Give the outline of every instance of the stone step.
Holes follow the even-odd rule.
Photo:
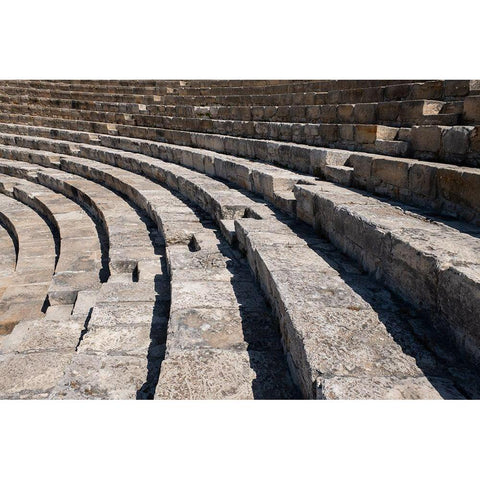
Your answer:
[[[477,184],[480,180],[478,170],[471,168],[450,166],[428,162],[337,150],[271,142],[266,143],[256,142],[257,149],[241,152],[241,142],[228,137],[221,139],[222,143],[200,144],[204,148],[230,151],[235,155],[241,154],[275,162],[283,167],[316,174],[328,178],[330,165],[345,166],[353,169],[350,178],[353,186],[414,205],[420,206],[437,213],[457,217],[473,223],[479,224],[480,200],[472,193],[478,190]],[[277,184],[282,187],[282,178],[290,178],[290,186],[299,182],[315,182],[314,178],[286,172],[280,168],[271,168],[250,160],[239,158],[235,156],[216,154],[207,150],[136,139],[98,135],[92,140],[89,134],[68,130],[55,130],[55,137],[67,141],[99,144],[106,147],[144,154],[177,163],[235,183],[241,187],[262,195],[273,201],[275,195],[267,187],[274,184],[274,177],[278,176]],[[0,124],[0,131],[14,132],[23,136],[19,139],[25,143],[27,135],[48,137],[51,131],[47,128]],[[70,151],[71,145],[48,140],[43,144],[33,143],[59,151]],[[6,143],[8,136],[0,135],[0,141]],[[9,144],[15,144],[17,137],[12,137]]]
[[[11,276],[0,301],[0,335],[6,335],[10,333],[18,322],[25,320],[41,319],[45,315],[42,311],[55,265],[55,243],[50,229],[44,220],[30,208],[6,195],[0,194],[0,220],[14,242],[17,254],[16,259],[15,270]]]
[[[105,176],[105,174],[101,175],[101,168],[99,173],[95,166],[95,170],[91,170],[97,162],[87,161],[81,160],[83,161],[77,160],[71,160],[67,161],[66,159],[62,160],[62,164],[63,168],[67,167],[68,168],[72,168],[74,164],[81,164],[87,166],[87,164],[90,168],[91,175],[95,175],[98,180],[107,181],[110,177],[109,175]],[[82,172],[87,172],[88,170],[82,168]],[[117,176],[120,175],[120,172],[117,172]],[[386,393],[383,391],[382,395]],[[111,171],[108,168],[107,171]],[[114,180],[108,180],[112,182]],[[189,197],[193,199],[195,197]],[[118,188],[120,187],[115,187]]]
[[[14,271],[16,263],[16,252],[14,243],[8,231],[5,227],[0,224],[0,284],[2,289],[5,288],[7,281],[11,275]],[[0,298],[1,300],[1,293]]]
[[[85,83],[45,82],[4,82],[0,83],[0,89],[6,93],[17,94],[21,92],[25,94],[31,93],[35,90],[36,94],[42,96],[48,95],[66,98],[75,98],[84,99],[88,97],[107,101],[108,96],[117,95],[117,101],[120,96],[131,95],[138,97],[146,94],[150,96],[152,101],[167,104],[199,104],[209,105],[213,104],[226,105],[230,104],[249,105],[300,105],[311,104],[316,105],[346,103],[357,103],[380,102],[393,100],[442,99],[454,98],[476,91],[478,81],[413,82],[409,81],[377,81],[375,86],[365,88],[365,81],[361,89],[351,81],[326,82],[321,94],[307,89],[308,82],[301,84],[299,93],[252,95],[243,94],[237,95],[224,95],[218,94],[193,96],[176,94],[159,96],[167,91],[175,92],[175,88],[166,87],[163,91],[158,87],[141,88],[137,87],[122,87],[105,84],[104,86]],[[344,90],[335,90],[335,85],[344,87]],[[49,89],[53,87],[64,89],[58,91]],[[130,101],[151,102],[140,100],[135,100],[131,97]],[[219,93],[226,93],[224,88]],[[110,96],[110,101],[115,101]],[[242,92],[248,91],[243,88]]]
[[[150,115],[217,119],[224,120],[257,121],[287,122],[294,123],[351,123],[381,124],[393,126],[410,126],[421,123],[426,124],[437,122],[442,125],[457,124],[463,110],[455,111],[453,105],[463,102],[451,102],[418,100],[416,101],[397,101],[370,103],[346,104],[286,106],[238,106],[232,105],[212,106],[164,105],[158,104],[146,105],[146,112]],[[443,112],[448,110],[448,114]]]
[[[56,163],[50,163],[52,155],[39,153],[36,157],[30,158],[28,149],[19,149],[3,147],[1,154],[4,160],[0,160],[0,172],[29,180],[34,180],[44,186],[82,204],[83,208],[90,212],[95,219],[107,241],[109,247],[107,255],[110,274],[125,273],[132,274],[141,260],[152,258],[153,254],[151,242],[143,222],[137,213],[123,200],[107,189],[74,175],[65,174],[48,167],[54,167]],[[39,168],[23,162],[41,162]],[[18,160],[13,162],[7,158]]]
[[[297,374],[297,380],[307,398],[436,398],[440,397],[455,398],[459,396],[451,382],[435,369],[439,366],[408,331],[408,314],[404,318],[387,292],[380,290],[352,265],[337,256],[328,243],[311,236],[299,234],[284,224],[279,224],[272,219],[240,219],[235,221],[240,246],[246,253],[250,264],[278,315],[292,368]],[[347,380],[354,388],[339,388]],[[398,344],[393,339],[403,338]],[[434,368],[429,372],[427,364]]]
[[[368,87],[335,89],[328,86],[322,89],[314,91],[308,91],[305,87],[297,93],[263,94],[244,94],[178,95],[166,94],[160,95],[158,101],[163,104],[192,105],[302,105],[314,105],[381,102],[405,100],[440,100],[453,99],[467,95],[471,92],[476,92],[479,87],[479,81],[436,81],[418,82],[406,81],[402,83],[395,81],[390,85],[386,82],[380,82],[384,84]]]
[[[232,181],[241,187],[259,194],[273,202],[279,207],[288,212],[295,212],[291,204],[294,199],[293,195],[288,194],[298,182],[307,183],[315,182],[314,178],[309,176],[296,174],[276,167],[222,155],[208,156],[208,152],[194,152],[184,149],[177,149],[173,151],[185,155],[166,155],[165,158],[187,167],[194,167],[201,172],[206,172],[228,181]],[[31,137],[0,134],[0,140],[3,144],[16,145],[26,148],[47,149],[55,153],[69,152],[94,160],[100,159],[108,163],[119,164],[127,167],[132,164],[141,172],[148,172],[153,166],[164,178],[168,178],[169,171],[183,172],[182,180],[176,180],[196,192],[195,186],[190,181],[202,176],[185,169],[173,167],[164,161],[158,160],[152,164],[152,157],[143,155],[129,153],[118,149],[66,141],[45,139],[41,137]],[[230,219],[243,216],[253,204],[229,191],[227,196],[228,187],[215,181],[211,181],[215,193],[199,199],[208,211],[213,213],[217,220]],[[157,150],[156,157],[161,159],[168,150]],[[220,200],[229,207],[221,207]],[[158,148],[163,148],[159,143]]]
[[[282,354],[278,352],[273,355],[276,361],[273,361],[270,354],[259,352],[252,354],[256,357],[253,371],[244,378],[241,376],[234,381],[243,382],[247,382],[243,386],[239,385],[234,396],[235,398],[252,398],[256,396],[259,398],[281,398],[295,396],[295,389],[289,384],[288,375],[285,364],[282,368],[280,360]],[[118,176],[113,176],[113,172],[119,169],[106,168],[106,173],[98,169],[97,170],[87,169],[91,162],[70,159],[64,166],[68,166],[70,171],[73,170],[78,173],[85,175],[87,171],[91,172],[90,178],[94,178],[103,183],[109,183],[112,188],[121,189],[139,204],[147,205],[140,200],[140,195],[144,198],[150,197],[149,211],[151,211],[154,205],[159,205],[155,208],[161,212],[161,205],[164,205],[164,199],[158,199],[158,186],[147,180],[143,179],[137,175],[127,173],[127,172],[118,171]],[[225,296],[225,302],[230,298],[233,300],[241,293],[231,293],[227,295],[227,290],[232,289],[231,280],[229,276],[210,285],[206,281],[210,276],[203,266],[201,271],[206,276],[201,280],[190,276],[196,273],[190,270],[183,272],[181,280],[177,283],[172,280],[172,305],[182,305],[187,308],[193,300],[198,302],[200,300],[207,303],[204,305],[197,305],[198,308],[207,308],[210,301],[213,306],[218,299],[220,285],[222,286]],[[242,313],[231,319],[236,318],[237,325],[242,325],[242,318],[244,323],[246,316],[255,314],[255,318],[266,318],[265,312],[263,312],[252,285],[241,282],[238,286],[239,289],[247,290],[247,292],[241,294],[246,296],[242,303]],[[177,398],[183,398],[187,394],[180,378],[177,386],[168,381],[168,390],[163,391],[161,387],[158,394],[161,399],[163,395],[170,398],[172,395]],[[217,388],[226,388],[215,382],[215,376],[210,379],[203,377],[197,381],[200,389],[205,386],[205,381],[208,380],[207,384],[211,384],[211,389],[204,390],[205,398],[215,398],[216,395],[220,395],[221,391],[217,392]],[[54,395],[64,398],[85,398],[85,392],[72,391],[68,388],[64,386]],[[180,224],[173,232],[167,230],[166,238],[174,242],[178,242],[178,236],[185,232],[181,227],[183,222],[179,222]],[[235,355],[239,359],[243,358],[244,371],[250,363],[249,357],[250,353],[245,352],[245,354],[239,355]],[[257,382],[259,385],[252,391],[251,386],[252,376],[253,372],[257,372]],[[200,297],[191,296],[190,289],[198,285],[200,289]],[[82,359],[76,358],[72,367],[76,371],[80,368],[77,363]],[[251,308],[255,307],[249,315],[249,306],[245,303],[247,298],[253,303]],[[112,296],[112,292],[108,292],[105,297],[115,301],[116,297]],[[241,307],[234,302],[229,308],[236,309]],[[161,367],[166,376],[170,370],[166,367]],[[246,387],[249,384],[249,394],[245,397]],[[195,398],[201,394],[200,390],[192,397]],[[224,205],[223,210],[228,212],[228,205]],[[212,349],[216,350],[215,342],[212,341]],[[175,316],[170,315],[170,322],[174,321]],[[101,297],[96,300],[100,302],[105,302]],[[220,368],[226,368],[219,363],[217,370]],[[95,318],[95,307],[91,318]],[[136,188],[132,189],[131,184],[135,184]],[[218,360],[221,361],[223,357],[221,354]],[[146,299],[141,297],[138,299],[143,301]],[[160,217],[157,216],[159,223],[161,223]],[[223,335],[219,332],[219,339]],[[82,386],[86,380],[82,379]],[[106,287],[111,283],[109,282],[104,286]],[[184,311],[178,313],[184,315]],[[169,358],[167,349],[167,361]],[[169,257],[171,262],[173,257]],[[192,309],[196,306],[192,304]],[[103,395],[107,395],[101,390]],[[108,398],[118,398],[114,396]],[[94,173],[98,176],[93,177]],[[124,178],[123,182],[119,179]],[[90,368],[93,368],[89,362]],[[130,179],[129,183],[126,182]]]
[[[325,165],[325,179],[332,182],[347,186],[350,186],[352,179],[352,174],[354,169],[351,167],[332,165]]]
[[[479,333],[476,313],[480,306],[480,287],[478,274],[480,245],[478,228],[459,223],[436,221],[417,212],[411,212],[404,206],[380,200],[357,191],[327,183],[315,185],[297,185],[294,190],[297,200],[297,215],[320,232],[345,253],[362,264],[363,268],[418,308],[429,314],[433,325],[448,334],[465,354],[479,361]]]
[[[320,146],[339,148],[355,149],[374,153],[378,153],[375,144],[376,140],[396,140],[399,132],[399,128],[380,125],[366,124],[333,124],[261,122],[213,120],[190,118],[168,117],[103,112],[99,111],[81,111],[66,109],[59,109],[36,106],[8,105],[4,104],[2,109],[11,113],[34,113],[38,111],[62,119],[116,124],[115,129],[119,131],[119,125],[160,129],[172,131],[176,130],[223,135],[232,135],[241,137],[292,142]],[[466,138],[464,157],[468,153],[470,157],[475,158],[476,152],[475,144]],[[477,128],[471,127],[475,132]]]
[[[53,102],[57,99],[63,99],[73,101],[106,102],[107,103],[129,103],[154,104],[159,101],[161,97],[157,95],[102,93],[86,91],[81,91],[69,90],[67,86],[64,90],[52,90],[29,87],[12,87],[0,85],[0,94],[7,96],[25,96],[30,97],[51,99]]]
[[[146,114],[150,116],[172,116],[190,118],[205,118],[221,120],[256,121],[264,121],[298,123],[375,123],[393,126],[411,126],[415,124],[426,124],[453,125],[459,121],[462,113],[463,103],[419,100],[415,101],[397,101],[370,103],[326,105],[278,106],[191,106],[161,105],[157,103],[143,104],[141,97],[134,102],[126,103],[125,98],[120,97],[117,102],[112,101],[72,100],[69,95],[64,98],[41,97],[40,91],[37,95],[0,95],[0,101],[6,107],[16,105],[50,108],[72,109],[76,111],[102,111],[111,113]]]
[[[53,225],[58,244],[59,252],[54,275],[48,291],[48,300],[50,305],[63,304],[75,304],[78,292],[82,290],[94,290],[100,287],[100,278],[102,266],[102,256],[100,243],[94,223],[80,206],[61,195],[53,192],[47,188],[25,181],[15,179],[11,192],[12,197],[31,207],[39,213],[49,219],[51,225]],[[0,174],[0,185],[12,177]],[[2,188],[2,193],[6,193]]]
[[[202,86],[181,85],[178,81],[147,83],[149,82],[132,81],[124,82],[123,84],[111,82],[105,83],[72,82],[66,81],[61,82],[41,81],[2,81],[1,85],[18,87],[31,86],[38,88],[62,88],[74,91],[87,91],[114,92],[126,94],[133,92],[148,92],[173,94],[180,96],[192,94],[203,95],[218,95],[225,94],[229,95],[274,94],[281,94],[308,91],[322,91],[343,88],[365,88],[373,86],[403,83],[411,81],[360,80],[334,81],[324,80],[320,81],[295,81],[271,82],[253,85],[249,82],[238,86],[225,83],[218,85],[213,85],[209,82],[203,82]]]
[[[192,137],[217,138],[227,136],[233,136],[246,143],[256,140],[291,142],[298,144],[379,153],[385,145],[381,141],[397,141],[408,142],[408,149],[403,145],[393,150],[399,154],[409,155],[415,158],[471,166],[479,166],[480,150],[478,126],[447,126],[432,125],[403,128],[364,124],[300,124],[265,122],[240,122],[162,117],[162,129],[156,122],[157,117],[141,116],[126,114],[107,114],[103,112],[89,112],[87,116],[92,119],[87,121],[79,112],[64,110],[66,117],[45,117],[8,113],[0,113],[0,120],[18,123],[32,123],[60,128],[73,128],[97,133],[116,134],[138,138],[163,139],[176,143],[184,143]],[[104,120],[108,120],[121,123],[109,123]],[[71,120],[72,115],[76,117],[75,122]]]
[[[67,98],[55,98],[43,97],[36,95],[13,95],[0,93],[0,104],[11,105],[29,105],[37,107],[53,108],[72,109],[78,111],[86,110],[112,112],[113,113],[147,113],[147,106],[139,102],[109,102],[85,100],[79,100]]]

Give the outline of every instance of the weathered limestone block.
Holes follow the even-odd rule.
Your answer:
[[[408,176],[409,164],[405,162],[392,162],[379,156],[374,156],[372,165],[371,174],[373,178],[373,182],[385,183],[400,188],[407,188],[408,184]]]
[[[466,96],[464,100],[464,105],[463,112],[464,120],[468,122],[480,122],[480,96]]]
[[[374,103],[359,103],[354,106],[354,121],[360,123],[375,123],[377,114],[377,105]]]
[[[411,136],[412,146],[413,150],[418,151],[423,151],[427,152],[438,153],[441,148],[442,132],[442,128],[437,126],[413,126],[411,132]]]
[[[346,163],[347,166],[353,167],[354,170],[352,176],[352,180],[354,184],[361,187],[365,187],[371,183],[371,179],[372,167],[374,159],[374,155],[364,154],[358,154],[352,153],[349,157]]]
[[[52,282],[48,290],[48,297],[51,305],[64,304],[74,304],[79,290],[93,290],[100,287],[100,283],[98,271],[79,271],[75,272],[67,271],[61,271],[53,276]]]
[[[439,196],[454,205],[463,205],[478,212],[480,208],[480,177],[476,170],[467,168],[452,168],[444,167],[437,170],[436,180]]]
[[[77,354],[72,357],[71,361],[65,369],[65,373],[51,394],[50,398],[59,399],[135,399],[139,391],[146,380],[148,360],[144,354],[142,357],[118,355],[97,355]],[[159,360],[151,360],[151,363],[159,362]]]
[[[319,379],[317,386],[317,398],[326,399],[357,399],[408,400],[420,399],[439,400],[443,398],[448,399],[462,399],[463,397],[455,387],[451,381],[441,378],[434,378],[430,379],[425,377],[409,378],[380,376],[372,378],[361,378],[350,376],[340,376],[322,379]]]
[[[460,155],[464,155],[469,149],[469,136],[474,127],[455,126],[450,128],[443,133],[442,142],[444,151],[448,154]]]
[[[399,156],[401,157],[406,155],[409,147],[408,143],[404,141],[380,140],[375,140],[375,150],[380,154],[395,156]]]
[[[44,320],[21,321],[10,334],[3,341],[0,348],[1,354],[16,353],[49,352],[54,356],[57,354],[54,350],[62,350],[65,352],[73,351],[78,343],[81,332],[83,328],[83,322],[72,321],[69,316],[63,317],[63,322]]]
[[[411,164],[410,165],[408,171],[408,187],[411,192],[416,195],[432,199],[437,199],[437,191],[436,178],[437,170],[436,166],[429,164],[426,162],[416,162]]]
[[[57,352],[53,356],[51,352],[43,352],[39,353],[0,355],[0,398],[48,398],[51,392],[60,380],[72,357],[75,352],[63,353]]]
[[[94,321],[90,320],[89,327],[77,349],[80,354],[84,353],[91,355],[105,355],[145,356],[148,352],[152,353],[151,343],[158,351],[166,340],[163,338],[156,338],[155,331],[150,324],[145,324],[121,325],[104,327],[96,325]]]
[[[444,83],[445,95],[446,97],[455,96],[464,96],[468,95],[470,87],[468,80],[446,80]]]
[[[268,353],[252,351],[210,350],[176,352],[163,362],[155,397],[159,399],[242,399],[265,398],[285,398],[285,383],[287,375],[286,369],[278,371],[279,359],[281,354],[273,355]],[[279,372],[274,376],[270,375],[273,369]]]
[[[441,319],[448,319],[457,329],[458,341],[467,342],[470,349],[477,349],[480,342],[480,327],[478,323],[478,314],[480,306],[480,281],[479,264],[474,265],[460,265],[452,266],[441,271],[438,278],[439,286],[439,292],[438,296]]]
[[[339,122],[344,123],[353,123],[354,119],[354,109],[355,105],[349,104],[341,104],[337,106],[337,117]]]
[[[377,138],[377,125],[355,125],[355,140],[360,143],[374,143]]]
[[[411,99],[441,99],[443,94],[443,90],[444,86],[442,81],[428,81],[423,83],[413,84],[411,89],[410,96]]]

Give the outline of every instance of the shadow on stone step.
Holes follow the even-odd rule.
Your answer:
[[[232,273],[231,283],[239,306],[239,312],[241,317],[244,340],[247,344],[247,349],[251,368],[257,376],[252,382],[252,391],[254,399],[302,399],[299,389],[293,383],[288,367],[287,361],[282,347],[280,331],[274,316],[262,295],[260,287],[255,280],[246,262],[240,255],[224,242],[217,230],[216,234],[220,242],[222,253],[230,259],[226,268]]]
[[[443,399],[480,398],[480,383],[478,376],[470,365],[465,364],[460,355],[451,342],[434,329],[427,319],[396,295],[363,271],[359,265],[344,255],[327,241],[317,237],[306,225],[301,224],[297,226],[290,225],[291,229],[307,242],[313,250],[339,274],[343,281],[373,309],[396,344],[400,346],[404,353],[414,358],[418,367]]]
[[[147,373],[145,382],[137,392],[136,400],[150,400],[154,398],[155,391],[159,378],[161,366],[165,356],[165,344],[167,333],[170,301],[165,302],[165,288],[168,288],[168,296],[170,299],[170,282],[164,282],[168,275],[164,249],[161,243],[162,241],[157,231],[150,227],[149,232],[156,254],[161,255],[159,259],[162,273],[154,277],[156,295],[156,299],[152,313],[152,319],[150,333],[150,343],[147,355]]]

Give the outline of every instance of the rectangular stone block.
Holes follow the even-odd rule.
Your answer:
[[[354,105],[352,104],[341,104],[337,106],[337,117],[339,122],[346,123],[352,122],[353,123],[354,118],[353,114],[354,110]]]
[[[456,127],[451,127],[444,131],[444,136],[443,134],[442,141],[443,149],[446,153],[456,155],[465,155],[469,149],[469,138],[470,134],[474,127],[454,126]]]
[[[376,116],[377,108],[375,103],[362,103],[354,105],[354,121],[360,123],[376,123]]]
[[[465,121],[478,122],[480,121],[480,96],[469,96],[465,97],[464,102],[463,114]]]
[[[405,162],[397,161],[393,161],[379,157],[375,157],[372,166],[371,173],[374,178],[378,179],[381,183],[385,183],[400,188],[406,188],[408,185],[408,169],[409,165]]]
[[[440,151],[442,139],[442,131],[440,127],[436,126],[414,126],[411,131],[411,138],[412,146],[413,150],[418,151],[430,152],[437,153]]]

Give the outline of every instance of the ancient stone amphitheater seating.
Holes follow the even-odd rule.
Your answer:
[[[4,81],[0,82],[0,398],[98,399],[261,399],[480,398],[480,386],[480,152],[480,81],[265,81]]]

